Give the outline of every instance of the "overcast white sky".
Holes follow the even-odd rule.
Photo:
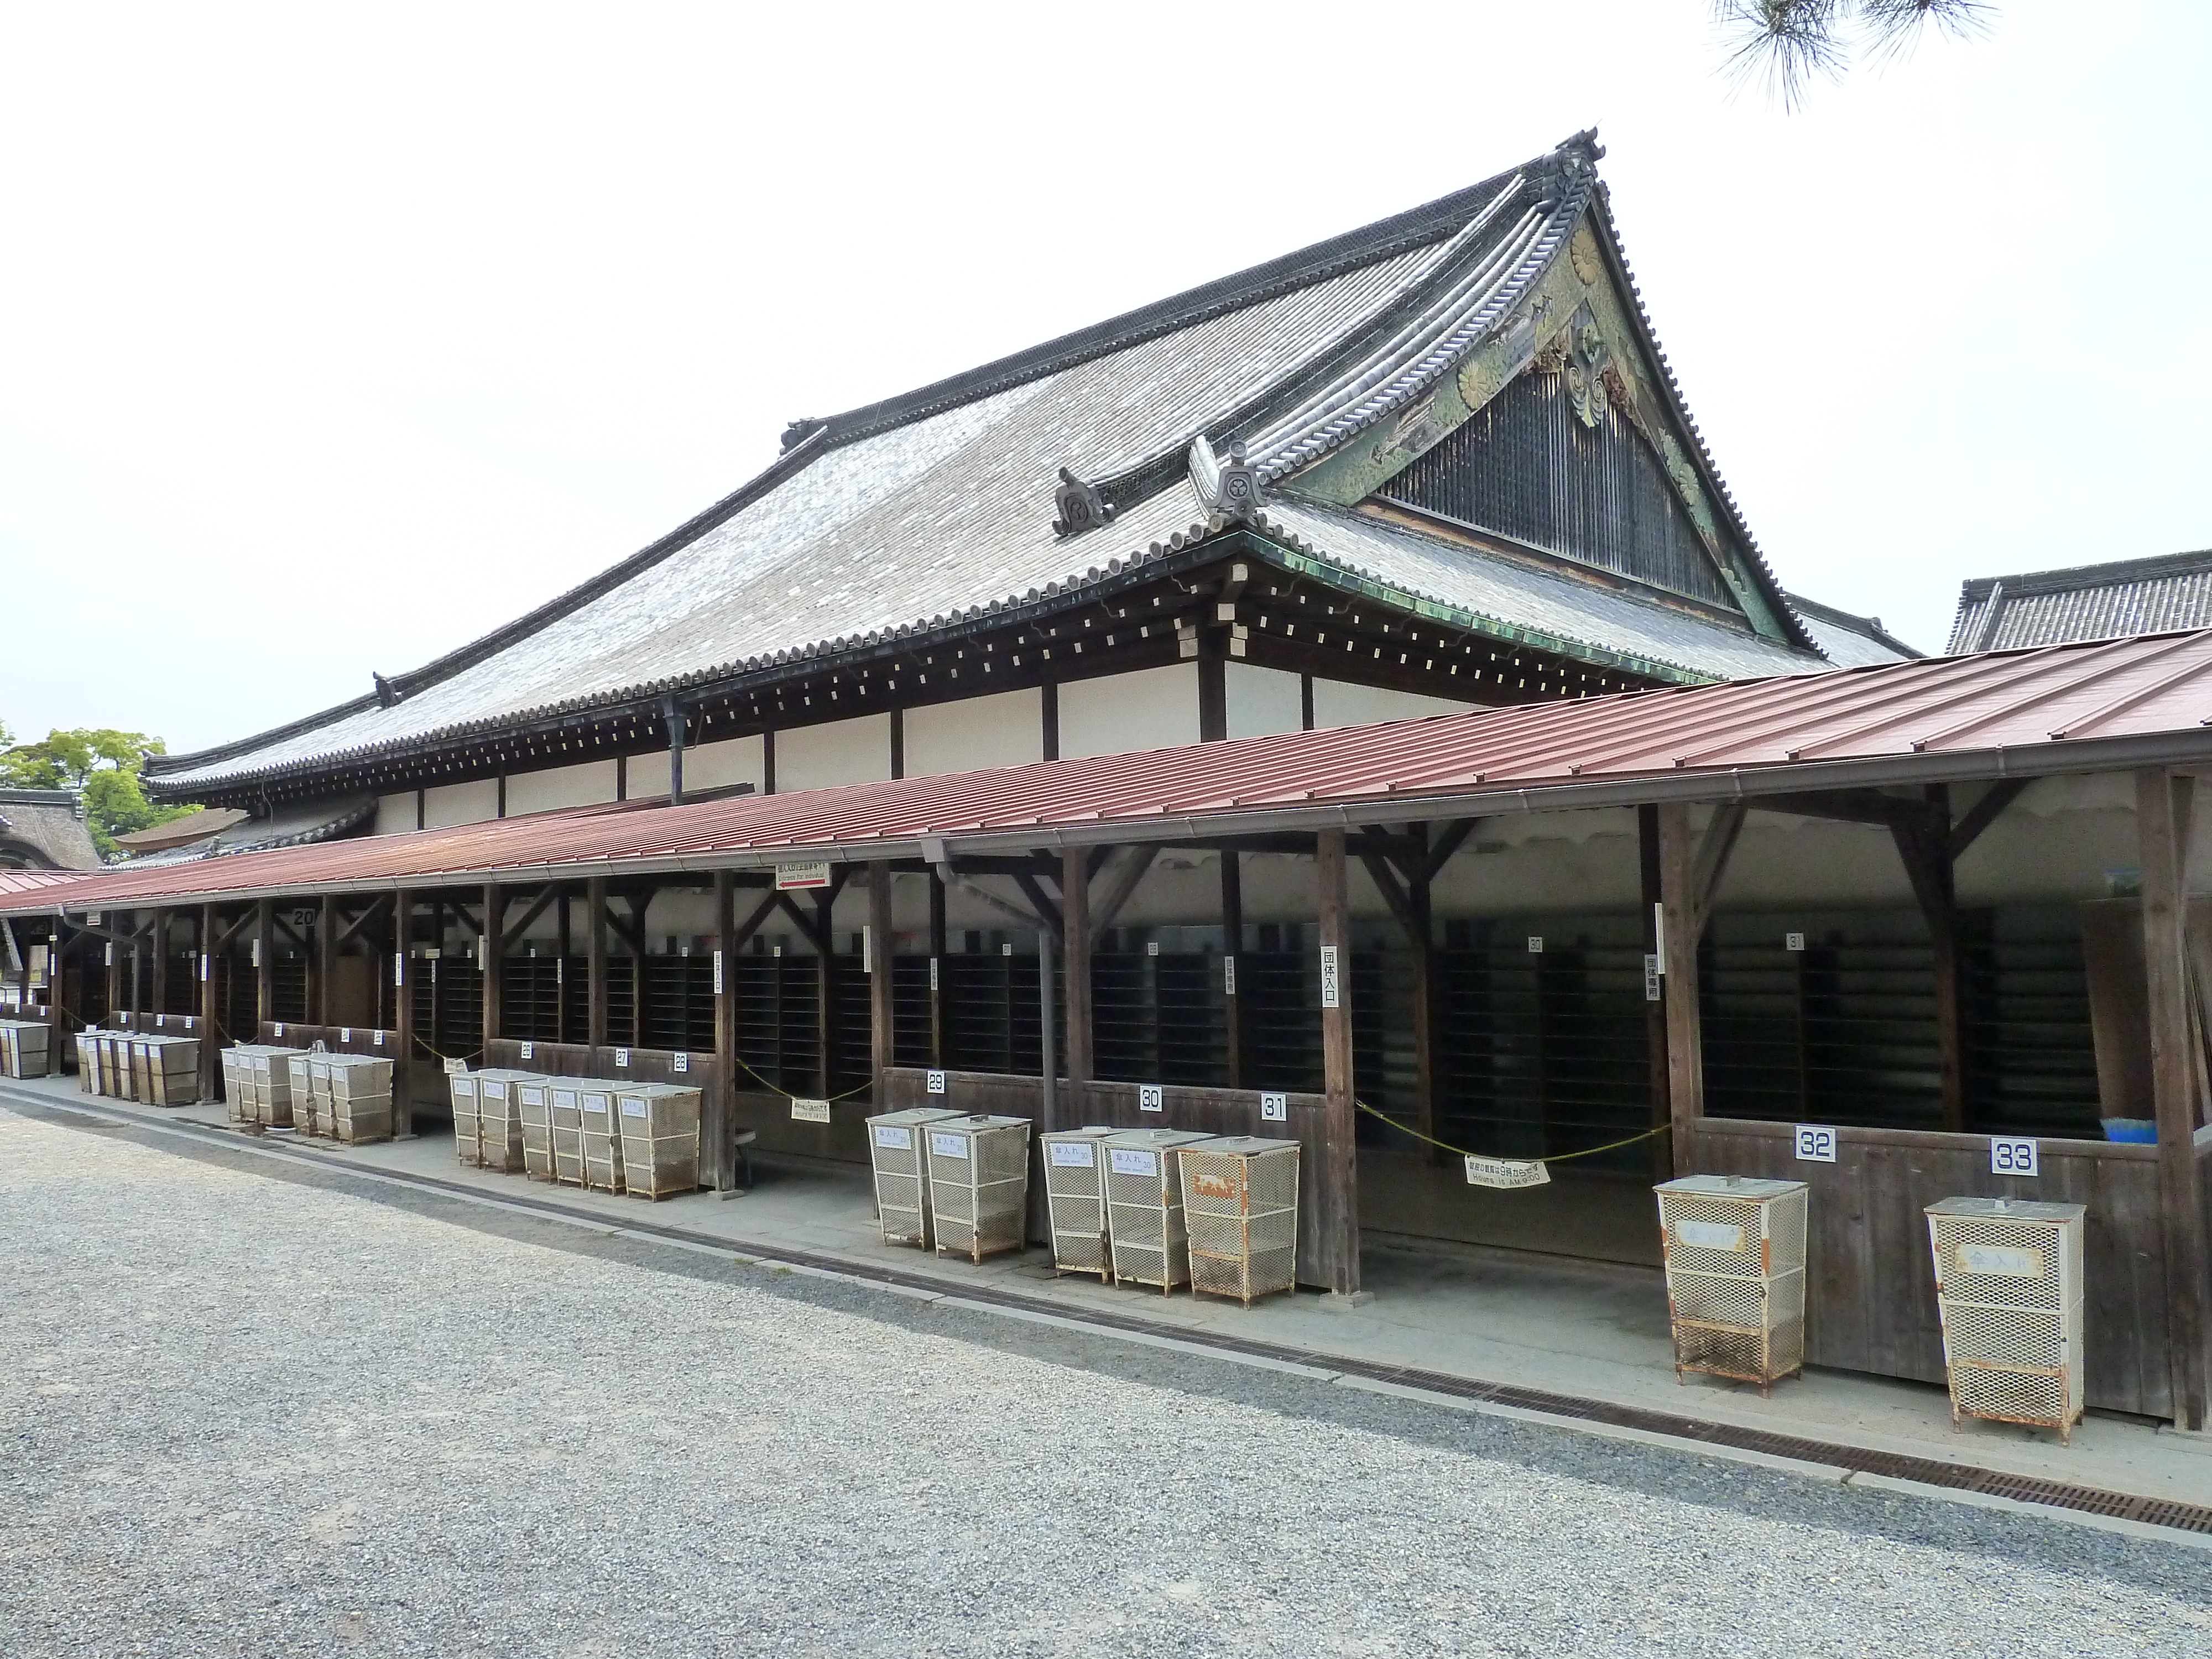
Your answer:
[[[766,464],[787,420],[868,402],[1433,198],[1599,125],[1618,218],[1658,331],[1723,473],[1784,583],[1942,647],[1960,578],[2210,545],[2212,9],[2199,0],[2007,0],[1982,44],[1927,43],[1908,64],[1821,88],[1796,116],[1728,89],[1702,0],[1542,4],[738,7],[0,5],[0,712],[20,738],[62,724],[143,729],[186,750],[326,707],[484,631],[663,533]]]

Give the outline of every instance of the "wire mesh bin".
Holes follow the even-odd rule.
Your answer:
[[[2066,1441],[2085,1410],[2083,1248],[2086,1206],[1957,1196],[1927,1207],[1954,1426],[1964,1416],[2057,1429]]]
[[[135,1036],[131,1042],[133,1071],[139,1081],[138,1098],[149,1103],[163,1106],[179,1106],[196,1103],[199,1097],[199,1039],[159,1034]]]
[[[620,1121],[618,1146],[625,1191],[653,1200],[697,1191],[702,1092],[698,1087],[659,1083],[624,1085],[616,1093]]]
[[[129,1034],[104,1029],[93,1032],[95,1062],[95,1092],[112,1098],[134,1099],[130,1064]]]
[[[550,1080],[542,1079],[514,1085],[520,1127],[523,1173],[530,1179],[550,1182],[553,1178],[550,1103],[552,1085]]]
[[[1105,1139],[1109,1244],[1115,1282],[1153,1285],[1170,1294],[1176,1285],[1189,1283],[1190,1268],[1178,1162],[1181,1149],[1212,1139],[1200,1133],[1151,1129],[1121,1131]]]
[[[313,1059],[324,1051],[319,1042],[313,1050],[293,1053],[284,1061],[293,1110],[293,1127],[301,1134],[328,1136],[331,1132],[327,1106],[318,1098],[313,1088],[310,1066]]]
[[[583,1155],[580,1086],[575,1084],[556,1082],[551,1088],[550,1098],[550,1129],[554,1178],[557,1184],[585,1185]]]
[[[1805,1182],[1695,1175],[1656,1186],[1678,1380],[1692,1370],[1759,1384],[1762,1392],[1803,1367],[1806,1247],[1809,1190]]]
[[[319,1109],[328,1110],[328,1133],[339,1141],[356,1144],[392,1139],[395,1129],[392,1105],[393,1063],[389,1058],[343,1054],[311,1054],[309,1066],[310,1083]]]
[[[934,1245],[939,1254],[964,1254],[978,1264],[985,1256],[1024,1245],[1030,1121],[1022,1117],[975,1115],[939,1121],[926,1127],[929,1197]]]
[[[1177,1156],[1188,1239],[1189,1279],[1194,1291],[1239,1298],[1248,1308],[1254,1298],[1294,1287],[1300,1146],[1296,1141],[1252,1137],[1222,1137],[1186,1147]]]
[[[519,1172],[523,1167],[519,1088],[522,1084],[550,1081],[538,1073],[492,1067],[475,1073],[478,1082],[478,1164],[486,1169],[505,1173]]]
[[[1088,1126],[1076,1130],[1054,1132],[1038,1137],[1043,1153],[1047,1201],[1056,1273],[1097,1273],[1107,1283],[1112,1276],[1107,1212],[1104,1141],[1117,1131],[1107,1126]]]
[[[0,1075],[20,1079],[43,1078],[50,1073],[52,1061],[51,1028],[43,1022],[0,1020]]]
[[[619,1146],[619,1118],[615,1100],[619,1085],[586,1080],[579,1087],[580,1134],[584,1186],[588,1189],[617,1194],[623,1191],[623,1170]]]
[[[870,1133],[871,1159],[883,1242],[925,1249],[930,1244],[930,1207],[927,1162],[920,1134],[925,1126],[964,1115],[945,1109],[916,1108],[867,1118]]]
[[[480,1140],[479,1084],[477,1073],[462,1072],[448,1074],[449,1096],[454,1129],[457,1158],[461,1164],[473,1167],[481,1162]]]

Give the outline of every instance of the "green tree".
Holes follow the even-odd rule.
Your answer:
[[[140,733],[100,728],[51,731],[42,742],[14,744],[5,727],[0,726],[0,744],[10,744],[0,756],[0,785],[27,788],[70,789],[84,795],[88,828],[101,857],[111,860],[122,855],[112,837],[167,822],[200,809],[192,805],[155,805],[145,799],[139,775],[145,755],[167,752],[162,741]]]
[[[1989,0],[1714,0],[1713,15],[1731,44],[1727,69],[1740,81],[1758,82],[1787,107],[1800,107],[1814,78],[1840,79],[1856,56],[1882,62],[1908,54],[1930,26],[1955,39],[1971,39],[1987,33],[1992,6]]]

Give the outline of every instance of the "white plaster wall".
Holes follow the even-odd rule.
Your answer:
[[[380,796],[378,800],[374,828],[374,834],[384,835],[416,830],[416,794],[411,790],[401,793]]]
[[[1232,738],[1297,731],[1303,728],[1303,697],[1300,675],[1230,659],[1224,665],[1228,737]]]
[[[423,822],[425,828],[451,827],[493,819],[497,816],[499,801],[498,782],[495,778],[428,788],[424,792]]]
[[[777,791],[783,793],[890,778],[890,715],[886,713],[779,732],[775,738]]]
[[[750,782],[757,791],[763,786],[764,742],[760,733],[702,744],[685,750],[684,774],[686,791],[722,788]],[[659,793],[667,793],[666,757],[664,753]]]
[[[1059,690],[1060,751],[1062,759],[1194,744],[1200,741],[1197,667],[1195,663],[1181,662],[1155,668],[1064,684]]]
[[[1373,687],[1316,678],[1314,687],[1315,723],[1317,729],[1407,719],[1439,714],[1462,712],[1474,704],[1391,689]]]
[[[1036,763],[1042,758],[1042,696],[1040,689],[1030,688],[909,709],[904,714],[904,763],[907,776],[915,777]]]
[[[630,800],[664,799],[669,794],[671,784],[670,758],[666,751],[662,750],[629,757],[625,763],[624,798]],[[687,781],[689,771],[687,756]]]
[[[616,799],[616,763],[611,758],[509,775],[507,783],[507,812],[511,817],[568,807],[611,802]]]

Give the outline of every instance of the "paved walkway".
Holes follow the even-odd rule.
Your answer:
[[[2093,1414],[2064,1446],[2051,1434],[1986,1423],[1954,1429],[1942,1388],[1839,1371],[1810,1370],[1762,1399],[1755,1389],[1703,1377],[1675,1382],[1662,1277],[1654,1269],[1370,1237],[1363,1255],[1370,1299],[1349,1307],[1311,1293],[1273,1298],[1249,1310],[1216,1299],[1159,1296],[1053,1274],[1048,1252],[1035,1249],[975,1266],[880,1243],[866,1174],[846,1166],[787,1159],[768,1168],[753,1192],[722,1200],[709,1193],[653,1205],[461,1167],[450,1137],[432,1133],[413,1140],[353,1148],[286,1139],[286,1146],[336,1165],[431,1177],[488,1194],[520,1195],[586,1216],[651,1223],[732,1243],[805,1251],[866,1267],[922,1274],[954,1290],[980,1285],[1011,1289],[1084,1313],[1137,1314],[1168,1329],[1217,1330],[1328,1358],[1385,1363],[1878,1451],[1893,1452],[2180,1503],[2212,1506],[2212,1437],[2178,1436],[2141,1420]],[[220,1104],[167,1111],[82,1095],[71,1078],[0,1087],[127,1116],[225,1124]]]
[[[176,1658],[305,1653],[639,1659],[665,1655],[1205,1655],[1942,1656],[2212,1654],[2212,1580],[2202,1551],[1613,1443],[909,1297],[360,1177],[358,1157],[308,1163],[35,1108],[0,1111],[0,1221],[13,1257],[0,1328],[12,1385],[0,1395],[0,1650],[13,1659],[131,1653]]]

